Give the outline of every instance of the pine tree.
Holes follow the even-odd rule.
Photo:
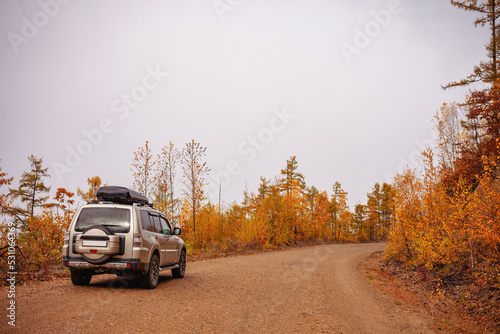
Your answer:
[[[331,200],[330,211],[330,224],[331,234],[333,234],[336,241],[340,241],[342,237],[342,231],[346,228],[347,223],[344,219],[348,210],[347,197],[347,193],[342,188],[341,184],[338,181],[333,184],[333,192]]]
[[[22,223],[27,230],[30,230],[30,223],[35,217],[35,211],[37,208],[44,207],[49,196],[44,194],[48,194],[51,188],[45,186],[43,179],[50,176],[47,172],[49,168],[42,168],[43,158],[38,159],[35,155],[30,155],[28,158],[31,168],[30,172],[23,172],[20,180],[18,189],[10,189],[10,194],[14,199],[18,199],[27,206],[26,208],[16,207],[11,207],[10,214]]]
[[[258,192],[258,199],[259,197],[261,201],[264,200],[264,199],[269,191],[269,182],[266,178],[262,177],[260,177],[261,184],[260,182]]]
[[[304,176],[300,173],[297,172],[298,167],[298,163],[296,159],[296,156],[292,156],[286,163],[286,168],[281,170],[281,181],[280,188],[286,195],[290,195],[291,192],[298,191],[302,191],[305,187],[305,183]]]
[[[316,187],[312,186],[307,188],[304,196],[306,204],[305,209],[306,213],[306,217],[308,217],[308,227],[312,230],[313,238],[317,238],[319,234],[319,223],[316,218],[317,214],[317,199],[319,192]]]
[[[300,210],[300,196],[306,187],[304,177],[301,173],[297,172],[298,167],[298,163],[295,156],[291,156],[289,160],[287,160],[285,169],[281,169],[281,178],[278,186],[283,195],[281,199],[284,202],[285,208],[281,221],[283,234],[288,238],[293,234],[295,239],[297,228],[298,215]]]
[[[372,192],[367,194],[367,212],[368,218],[369,234],[370,240],[376,240],[381,237],[380,232],[382,224],[382,208],[381,210],[382,202],[382,197],[381,188],[379,183],[375,183]]]
[[[0,194],[0,214],[4,214],[9,212],[12,201],[9,197],[8,194]],[[8,178],[7,173],[2,171],[2,167],[0,165],[0,188],[5,185],[7,186],[11,185],[12,181],[13,181],[13,177]],[[0,161],[1,163],[1,158]]]
[[[468,85],[475,82],[482,81],[486,83],[493,83],[499,77],[498,66],[498,60],[500,60],[500,29],[498,20],[500,15],[500,0],[487,0],[483,1],[473,0],[468,0],[458,1],[450,0],[451,4],[456,7],[463,10],[477,13],[480,15],[474,22],[475,27],[481,27],[488,26],[491,34],[489,43],[485,46],[487,52],[488,60],[480,62],[480,64],[474,67],[472,74],[462,80],[449,83],[442,88],[446,89],[452,87]]]
[[[382,197],[381,206],[382,228],[382,232],[381,234],[384,239],[387,239],[391,228],[393,218],[394,210],[394,192],[391,185],[383,182],[381,192]]]
[[[385,239],[388,237],[391,227],[394,211],[394,192],[391,185],[383,182],[382,187],[379,183],[375,183],[372,192],[367,194],[368,199],[367,200],[366,210],[367,214],[367,221],[369,229],[369,234],[370,240]]]
[[[356,204],[353,216],[353,227],[354,229],[357,233],[359,240],[367,240],[368,238],[368,232],[366,226],[365,218],[366,214],[366,206],[362,204]]]

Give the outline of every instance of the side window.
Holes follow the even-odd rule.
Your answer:
[[[152,219],[154,226],[152,230],[154,232],[160,233],[162,229],[161,226],[160,217],[157,215],[151,215],[150,218],[152,218]]]
[[[171,230],[170,226],[168,222],[164,217],[160,217],[161,225],[161,233],[166,234],[171,234]]]
[[[148,212],[149,211],[143,210],[140,211],[141,221],[141,225],[143,230],[151,231],[151,227],[150,216]]]

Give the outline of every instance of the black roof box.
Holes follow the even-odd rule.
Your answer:
[[[96,196],[99,201],[107,201],[115,203],[126,204],[131,204],[135,203],[144,204],[148,204],[148,199],[144,196],[135,190],[124,187],[118,186],[105,186],[98,189]]]

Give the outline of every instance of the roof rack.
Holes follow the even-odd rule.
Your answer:
[[[147,202],[149,203],[133,203],[134,206],[148,206],[152,208],[154,208],[154,207],[153,203]]]

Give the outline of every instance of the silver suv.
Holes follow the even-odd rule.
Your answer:
[[[159,279],[160,270],[171,270],[172,276],[176,278],[184,277],[186,266],[186,249],[184,241],[179,237],[181,230],[178,226],[173,228],[165,216],[149,204],[147,199],[136,191],[124,187],[108,186],[99,189],[97,193],[98,200],[83,206],[79,209],[73,219],[65,236],[63,250],[63,264],[70,269],[72,284],[77,285],[88,285],[93,275],[108,273],[113,273],[118,275],[137,276],[144,288],[152,289],[156,287]]]

